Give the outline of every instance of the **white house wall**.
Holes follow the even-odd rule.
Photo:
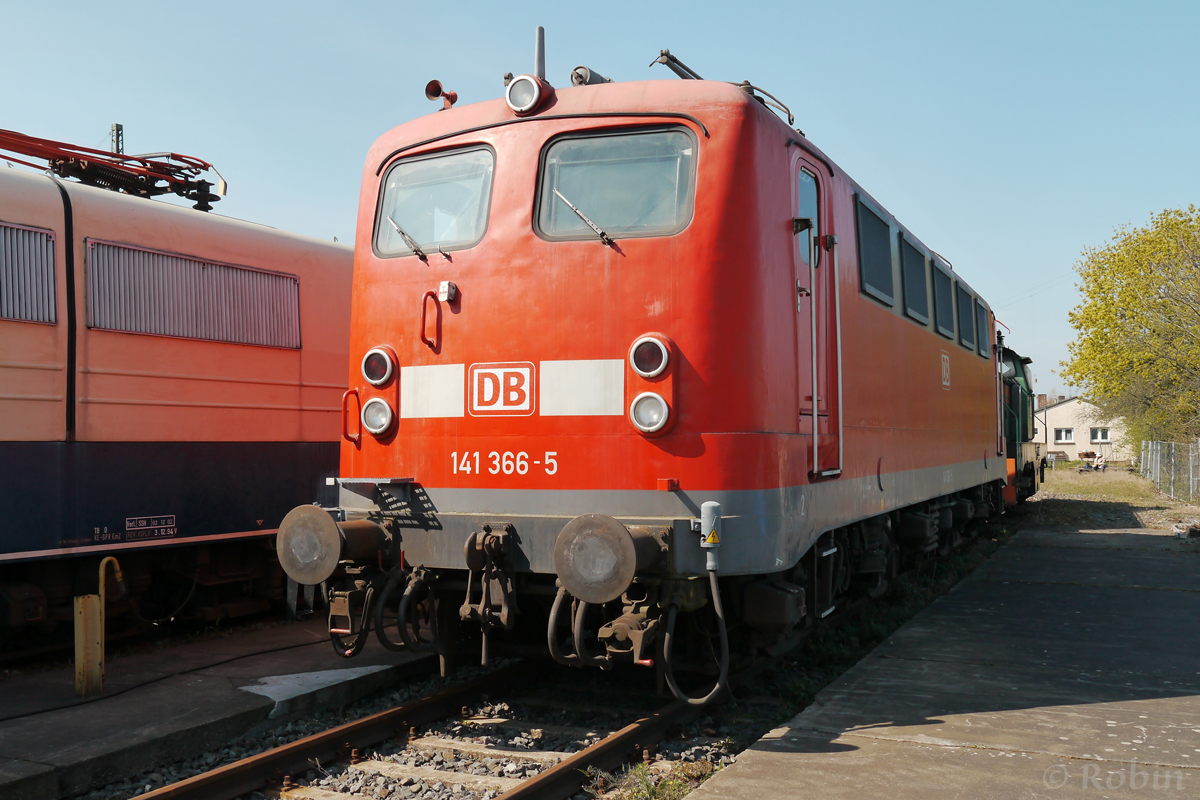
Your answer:
[[[1078,460],[1080,452],[1102,452],[1106,459],[1114,461],[1124,461],[1133,458],[1133,450],[1125,439],[1125,429],[1122,420],[1102,420],[1096,417],[1097,411],[1096,407],[1078,398],[1068,400],[1050,405],[1036,412],[1037,439],[1045,443],[1048,453],[1065,452],[1070,460]],[[1093,428],[1108,428],[1108,440],[1093,442],[1091,434]],[[1055,432],[1061,429],[1069,429],[1072,433],[1072,441],[1056,441]]]

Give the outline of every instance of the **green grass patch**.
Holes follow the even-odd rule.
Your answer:
[[[1166,507],[1171,501],[1156,490],[1151,482],[1130,471],[1111,468],[1104,472],[1082,472],[1059,465],[1057,469],[1045,471],[1046,481],[1039,493],[1039,498],[1065,497],[1110,502],[1120,502],[1151,507]]]

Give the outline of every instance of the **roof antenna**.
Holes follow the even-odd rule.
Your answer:
[[[535,76],[541,80],[545,80],[546,75],[545,62],[545,32],[543,26],[537,26],[535,34]]]

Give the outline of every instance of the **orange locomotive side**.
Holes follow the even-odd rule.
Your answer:
[[[96,564],[103,555],[116,554],[146,617],[172,611],[213,619],[260,610],[283,592],[282,576],[268,542],[289,507],[308,499],[337,471],[338,411],[349,330],[351,248],[232,219],[12,169],[0,169],[0,478],[0,630],[45,628],[71,619],[71,596],[95,586]]]
[[[380,624],[404,584],[408,601],[429,595],[496,636],[521,625],[543,626],[555,658],[574,663],[620,660],[664,663],[671,683],[671,656],[659,637],[681,613],[716,614],[725,634],[721,597],[741,610],[738,652],[779,646],[857,587],[877,594],[900,562],[951,547],[969,520],[997,508],[1005,474],[991,312],[967,285],[800,134],[739,86],[707,81],[653,81],[547,90],[530,111],[509,98],[436,113],[389,131],[370,148],[364,168],[356,244],[349,378],[337,522],[297,517],[297,528],[281,527],[280,556],[292,575],[328,579],[338,558],[356,549],[394,563],[375,617]],[[331,627],[363,641],[351,610],[368,601],[361,572],[336,588]],[[954,314],[934,317],[947,278]],[[414,645],[406,603],[400,633]],[[323,569],[298,553],[327,553]]]

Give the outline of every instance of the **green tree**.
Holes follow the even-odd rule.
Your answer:
[[[1200,436],[1200,209],[1192,205],[1186,210],[1167,210],[1155,216],[1145,228],[1119,229],[1107,246],[1086,250],[1074,267],[1081,276],[1082,303],[1070,313],[1070,321],[1079,333],[1059,374],[1110,417],[1124,417],[1130,439],[1190,439]]]

